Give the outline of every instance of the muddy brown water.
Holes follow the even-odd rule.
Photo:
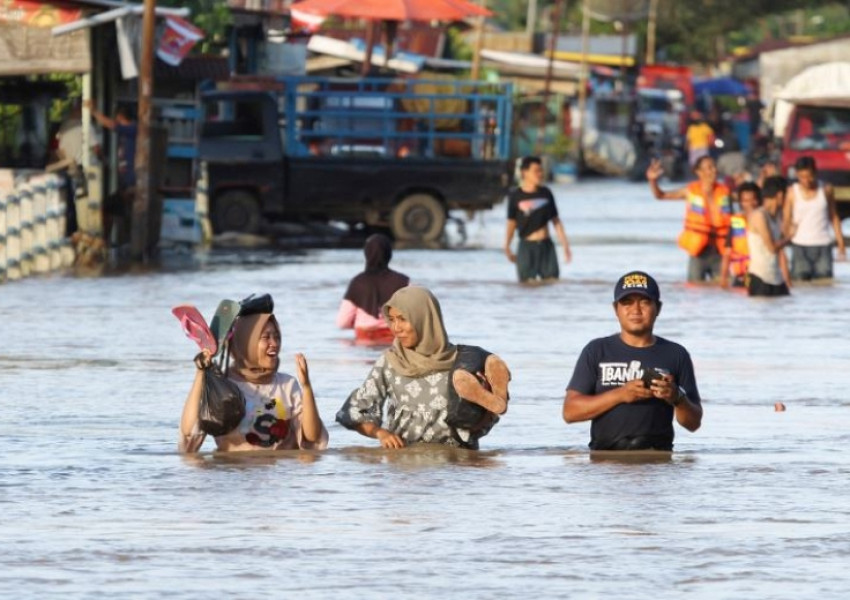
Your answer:
[[[837,264],[834,285],[797,288],[787,300],[754,300],[741,294],[684,285],[685,258],[674,242],[684,210],[682,204],[653,202],[645,186],[603,181],[556,187],[559,208],[573,245],[574,259],[557,285],[520,287],[502,253],[504,205],[477,217],[468,226],[470,248],[455,251],[407,250],[397,252],[392,265],[439,295],[451,339],[485,346],[502,355],[513,371],[511,408],[477,453],[422,447],[391,453],[333,423],[334,412],[367,374],[377,351],[352,345],[334,326],[335,312],[349,278],[362,267],[361,252],[349,249],[219,256],[196,270],[93,279],[56,276],[0,286],[0,538],[0,596],[42,598],[130,597],[449,598],[539,597],[544,598],[847,598],[850,545],[850,446],[848,263]],[[284,369],[292,372],[294,352],[307,354],[320,411],[330,430],[330,449],[323,453],[214,457],[209,441],[201,457],[184,458],[175,453],[178,418],[192,375],[194,348],[169,312],[176,303],[192,302],[209,315],[220,298],[272,292],[284,331]],[[563,393],[578,354],[587,340],[617,331],[610,300],[615,279],[633,267],[653,272],[661,284],[664,306],[656,332],[685,344],[693,356],[705,408],[704,426],[694,434],[678,428],[674,455],[590,456],[588,423],[566,426],[560,416]],[[774,402],[785,403],[787,412],[774,412]]]

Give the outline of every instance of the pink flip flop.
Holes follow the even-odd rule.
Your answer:
[[[214,355],[217,349],[217,343],[203,316],[197,308],[191,305],[183,304],[173,308],[172,313],[180,322],[184,332],[189,338],[196,342],[202,350],[207,350]]]

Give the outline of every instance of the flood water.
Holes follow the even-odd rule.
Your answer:
[[[685,255],[674,246],[684,210],[682,203],[653,201],[645,185],[597,181],[554,187],[575,257],[556,285],[522,288],[502,252],[504,205],[475,218],[468,226],[470,248],[455,251],[397,250],[392,266],[437,293],[452,341],[479,344],[502,355],[513,371],[510,410],[476,453],[424,447],[390,452],[334,423],[334,414],[346,397],[364,379],[378,351],[348,344],[349,334],[334,329],[335,312],[348,280],[363,267],[360,250],[314,250],[284,254],[256,253],[209,258],[200,270],[94,279],[60,277],[0,285],[0,597],[341,598],[846,598],[850,584],[850,401],[848,397],[850,265],[837,262],[835,284],[794,289],[791,298],[759,301],[738,293],[684,285]],[[294,372],[293,353],[307,354],[319,409],[330,433],[330,449],[323,453],[284,453],[274,456],[214,456],[209,439],[199,459],[176,454],[178,417],[193,376],[195,347],[182,333],[169,308],[188,301],[210,316],[220,298],[272,292],[283,331],[283,370]],[[587,450],[589,423],[565,425],[560,416],[563,394],[579,352],[589,340],[618,330],[611,304],[613,283],[626,269],[646,269],[659,280],[664,307],[655,332],[686,345],[693,358],[705,410],[702,428],[694,434],[676,427],[676,452],[669,458],[592,459]],[[774,412],[774,402],[784,402],[787,412]]]

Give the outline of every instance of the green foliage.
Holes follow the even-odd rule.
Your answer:
[[[46,80],[62,82],[65,86],[67,91],[64,98],[58,98],[53,101],[50,108],[49,119],[52,122],[59,122],[65,118],[69,111],[71,103],[78,100],[82,97],[82,78],[76,74],[54,73],[46,76]]]
[[[657,35],[657,48],[665,50],[668,60],[683,62],[696,62],[709,63],[716,62],[726,50],[727,41],[732,45],[742,42],[756,41],[754,33],[744,34],[743,32],[765,21],[798,9],[814,10],[835,3],[828,0],[706,0],[699,2],[680,2],[676,0],[659,0]]]
[[[573,138],[562,133],[559,133],[553,141],[544,147],[544,153],[552,157],[557,160],[563,160],[573,155],[575,141]]]
[[[487,0],[487,8],[493,12],[494,16],[491,21],[506,30],[513,31],[525,30],[527,13],[527,2],[522,2],[514,0]],[[542,0],[538,2],[541,7],[547,4]]]
[[[457,27],[449,27],[447,30],[447,47],[448,57],[457,60],[472,60],[474,50],[465,40],[462,31]]]
[[[753,45],[768,38],[786,38],[792,35],[807,35],[821,38],[850,33],[850,3],[830,0],[658,0],[657,41],[656,46],[665,56],[665,60],[684,63],[714,63],[733,47]],[[508,30],[516,31],[525,29],[528,3],[514,0],[488,0],[487,5],[495,14],[492,22]],[[560,28],[563,33],[579,34],[581,30],[583,0],[562,0],[565,12]],[[551,30],[551,25],[543,21],[551,12],[556,0],[538,0],[538,31]],[[619,34],[614,23],[592,20],[591,34]],[[639,21],[627,25],[628,31],[637,33],[640,39],[645,39],[646,21]],[[592,6],[594,0],[587,0]]]

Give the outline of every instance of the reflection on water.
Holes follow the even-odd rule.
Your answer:
[[[306,598],[351,597],[598,597],[790,598],[844,598],[850,579],[846,573],[850,424],[847,395],[848,263],[837,263],[835,284],[794,288],[791,298],[770,301],[683,283],[686,259],[674,244],[684,209],[680,203],[652,201],[645,187],[601,180],[557,189],[559,209],[573,246],[574,262],[562,267],[563,280],[548,286],[520,286],[502,252],[504,206],[477,217],[468,225],[469,250],[399,250],[392,265],[437,293],[453,341],[482,345],[503,356],[513,372],[510,411],[482,442],[482,452],[421,446],[392,452],[333,423],[333,416],[347,395],[362,382],[380,349],[357,346],[334,326],[334,316],[348,280],[363,267],[360,249],[227,253],[201,257],[198,270],[102,278],[35,278],[0,287],[0,403],[0,528],[5,550],[0,557],[0,587],[9,597],[246,597],[260,595]],[[326,453],[221,455],[209,443],[198,458],[175,454],[178,417],[193,375],[194,349],[169,312],[176,303],[194,303],[208,316],[222,297],[240,298],[262,290],[273,293],[283,330],[282,369],[294,373],[294,353],[307,355],[319,409],[329,429],[332,444]],[[588,453],[589,425],[562,423],[561,401],[577,355],[588,340],[617,330],[611,303],[614,280],[635,267],[655,274],[665,303],[657,333],[683,343],[692,353],[706,413],[702,429],[693,434],[678,428],[675,453],[603,455]],[[784,402],[788,411],[774,413],[774,402]]]

